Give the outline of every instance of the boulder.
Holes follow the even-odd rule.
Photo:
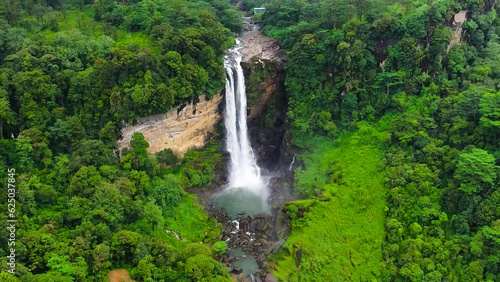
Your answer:
[[[264,281],[265,282],[278,282],[278,280],[272,273],[268,273],[265,278]]]
[[[242,273],[237,276],[237,280],[235,281],[242,282],[253,282],[252,279],[252,278],[249,274],[243,273]]]

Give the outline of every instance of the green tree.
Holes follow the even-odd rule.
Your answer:
[[[156,154],[158,162],[167,165],[176,165],[178,161],[178,160],[177,156],[173,153],[172,149],[168,148],[166,148]]]
[[[139,262],[137,266],[137,270],[144,281],[148,281],[146,280],[151,277],[156,267],[152,262],[154,258],[150,255],[145,255]]]
[[[2,271],[0,274],[0,280],[6,282],[21,282],[21,280],[14,275],[5,271]]]
[[[87,166],[100,167],[104,165],[111,165],[115,164],[112,151],[103,141],[99,140],[86,140],[84,139],[77,143],[76,142],[76,147],[73,151],[71,158],[70,168],[73,170],[80,168],[82,166]]]
[[[4,89],[0,88],[0,138],[3,138],[3,126],[6,124],[13,124],[15,120],[14,119],[14,112],[11,110],[10,105],[8,98],[7,93]]]
[[[95,247],[95,248],[92,253],[93,263],[93,271],[98,273],[98,274],[107,269],[111,266],[110,257],[110,247],[104,244],[100,244]]]
[[[34,166],[34,152],[33,147],[31,143],[31,139],[22,135],[19,135],[17,139],[16,146],[16,152],[18,160],[18,169],[21,171],[30,171]]]
[[[74,116],[70,117],[66,117],[63,121],[62,119],[57,119],[53,126],[49,127],[49,132],[51,133],[54,144],[52,147],[56,149],[56,151],[63,152],[67,152],[71,149],[77,147],[76,144],[86,136],[86,131],[80,120],[79,116]]]
[[[69,189],[71,195],[87,198],[90,198],[94,194],[95,190],[102,182],[102,178],[100,174],[97,169],[93,166],[82,166],[71,178]]]
[[[456,170],[453,177],[459,182],[459,189],[469,195],[475,194],[486,188],[493,186],[496,180],[497,172],[496,174],[495,158],[487,152],[476,147],[460,154]]]
[[[92,197],[92,209],[91,213],[96,221],[104,220],[105,223],[114,230],[119,230],[124,222],[125,218],[125,209],[127,201],[126,196],[122,194],[118,188],[114,185],[110,183],[106,182],[101,182],[95,189],[95,191]]]
[[[122,230],[117,232],[113,235],[112,242],[112,256],[115,260],[123,262],[127,262],[130,258],[134,256],[135,249],[141,237],[140,234],[130,231]]]
[[[163,229],[164,221],[163,215],[162,214],[162,210],[153,202],[155,201],[150,201],[145,204],[142,214],[143,218],[150,224],[152,232],[158,229]]]
[[[130,142],[130,146],[132,147],[133,158],[133,162],[132,162],[134,170],[135,169],[149,169],[150,165],[151,165],[147,151],[147,149],[149,146],[148,142],[145,139],[143,134],[141,133],[136,133],[138,132],[134,133]]]
[[[91,208],[91,200],[74,196],[69,199],[66,208],[65,213],[66,224],[69,226],[78,225],[81,221],[89,216],[88,212]]]
[[[195,281],[198,281],[202,279],[207,279],[212,277],[215,267],[213,260],[209,256],[205,256],[201,254],[193,256],[187,259],[185,267],[185,274],[189,277]]]
[[[151,189],[149,192],[149,197],[155,200],[156,203],[160,206],[163,211],[171,210],[179,204],[183,197],[184,193],[185,193],[180,180],[177,176],[170,174],[166,174],[163,179],[159,178],[154,178],[152,184]]]
[[[220,256],[224,254],[226,251],[228,246],[226,242],[224,241],[216,241],[212,246],[212,250],[217,254]]]
[[[497,133],[500,128],[500,91],[495,93],[487,93],[482,96],[480,102],[479,107],[480,105],[479,112],[482,114],[480,119],[484,126],[496,128]]]
[[[73,277],[76,271],[69,261],[69,256],[64,256],[54,255],[47,261],[47,266],[52,270],[60,273],[64,276],[66,276]]]

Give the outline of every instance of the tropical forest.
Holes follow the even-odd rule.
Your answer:
[[[21,0],[0,0],[0,257],[0,282],[156,281],[327,282],[348,281],[421,282],[500,282],[500,15],[500,4],[495,0]]]

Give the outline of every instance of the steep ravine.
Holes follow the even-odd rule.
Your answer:
[[[242,53],[243,59],[241,64],[244,70],[246,90],[248,99],[247,118],[250,141],[259,165],[263,170],[263,175],[268,178],[270,196],[268,200],[272,210],[271,214],[259,214],[252,216],[239,215],[235,220],[223,211],[217,208],[211,201],[207,201],[208,210],[217,220],[223,224],[223,233],[220,239],[227,242],[231,251],[221,259],[230,268],[232,277],[236,281],[251,281],[251,278],[240,265],[237,260],[247,260],[250,256],[256,259],[258,270],[253,276],[256,281],[277,281],[272,274],[273,265],[267,261],[267,256],[272,253],[277,252],[289,234],[288,225],[288,216],[282,212],[282,208],[285,203],[297,198],[291,191],[292,182],[290,164],[293,158],[289,151],[286,138],[287,126],[286,114],[287,100],[283,85],[284,77],[283,65],[285,58],[281,52],[278,42],[262,35],[255,25],[248,29],[240,38],[243,45]],[[240,249],[248,255],[243,257],[234,254]]]

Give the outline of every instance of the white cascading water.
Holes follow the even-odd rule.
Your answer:
[[[230,155],[230,161],[228,165],[228,184],[222,191],[215,196],[215,203],[218,207],[223,209],[234,219],[241,215],[255,215],[261,213],[270,213],[270,207],[267,201],[269,194],[267,187],[267,181],[262,177],[260,169],[257,164],[250,144],[247,125],[247,104],[245,84],[243,71],[241,66],[242,56],[240,52],[242,47],[238,41],[236,46],[228,51],[224,59],[224,63],[227,75],[225,96],[226,102],[226,107],[224,119],[226,131],[226,148]]]
[[[243,70],[241,66],[242,56],[240,51],[242,47],[238,40],[236,46],[228,51],[224,59],[224,63],[227,75],[225,93],[226,108],[224,119],[226,131],[226,148],[230,155],[229,172],[229,182],[226,188],[216,196],[216,204],[225,210],[233,218],[234,230],[230,232],[237,235],[240,231],[238,215],[253,215],[261,213],[269,213],[270,209],[267,203],[268,195],[267,185],[262,176],[251,147],[248,134],[247,119],[247,100]],[[249,274],[252,280],[255,281],[254,275],[258,270],[256,259],[245,253],[239,247],[234,249],[231,255],[238,258],[234,266],[241,268],[243,272]],[[251,243],[254,234],[247,232]]]
[[[260,170],[256,162],[249,140],[246,116],[247,112],[247,102],[245,84],[243,70],[240,64],[242,57],[240,51],[241,46],[237,45],[235,48],[231,49],[225,60],[225,65],[227,74],[226,85],[226,101],[225,124],[227,134],[226,139],[227,150],[230,154],[231,160],[229,174],[229,187],[246,188],[255,192],[260,192],[265,185],[261,177]]]
[[[225,57],[224,62],[227,74],[225,99],[226,103],[225,119],[226,135],[226,148],[230,155],[231,160],[229,166],[229,180],[228,189],[241,189],[259,195],[261,199],[267,200],[267,186],[261,175],[260,169],[257,165],[249,139],[247,124],[247,102],[244,75],[241,65],[242,56],[240,52],[242,48],[239,41],[237,45],[229,51]]]

